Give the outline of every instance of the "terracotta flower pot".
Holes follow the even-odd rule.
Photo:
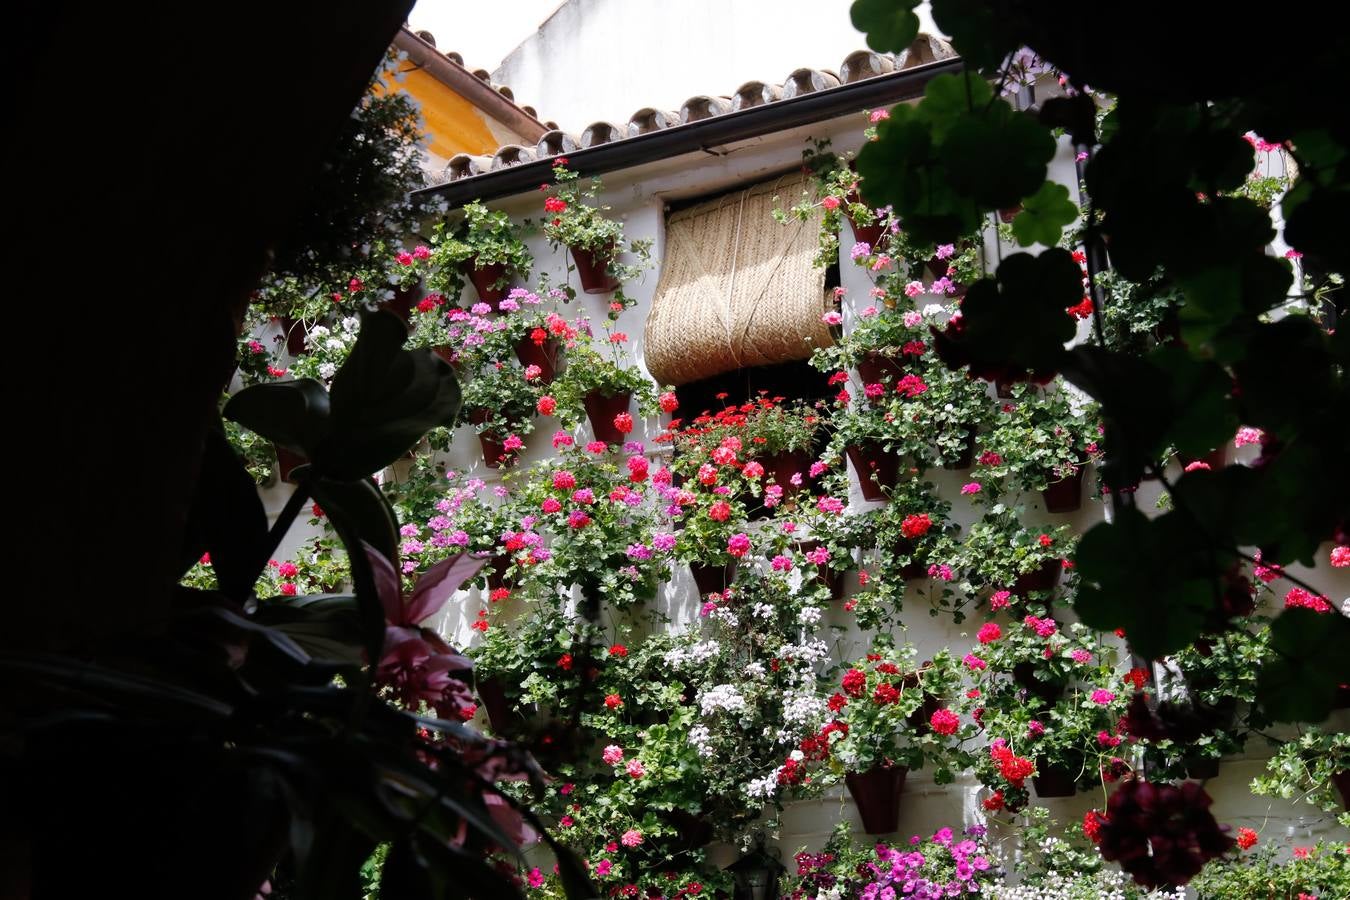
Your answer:
[[[631,392],[624,391],[613,395],[607,395],[598,391],[593,391],[582,398],[595,438],[609,444],[622,444],[626,437],[614,424],[614,419],[619,413],[628,412],[631,404]]]
[[[847,773],[845,779],[848,790],[856,805],[866,833],[871,834],[886,834],[895,832],[898,827],[900,800],[908,770],[906,766],[893,765],[889,767],[876,766],[864,773]]]
[[[505,265],[496,263],[478,268],[471,260],[466,260],[461,266],[461,270],[473,285],[480,299],[497,309],[499,302],[509,294],[510,286],[499,288],[492,286],[508,273]]]
[[[1054,513],[1068,513],[1080,509],[1082,501],[1082,490],[1085,472],[1084,466],[1080,464],[1072,475],[1049,484],[1042,492],[1046,511]]]
[[[876,252],[880,243],[886,236],[885,226],[878,224],[860,226],[849,216],[849,222],[854,234],[855,241],[866,243]]]
[[[576,266],[583,291],[589,294],[604,294],[613,292],[621,286],[621,282],[608,272],[608,266],[616,255],[614,246],[612,242],[606,247],[596,250],[573,247],[569,248]]]
[[[511,563],[511,557],[504,553],[493,557],[484,570],[489,590],[496,590],[507,586],[507,572]]]
[[[494,675],[486,678],[476,679],[476,688],[494,734],[499,735],[506,735],[514,723],[509,702],[506,696],[504,687],[499,678]]]
[[[737,562],[733,561],[722,566],[713,566],[690,562],[689,567],[700,596],[704,597],[711,593],[722,591],[733,582],[737,566]]]
[[[560,346],[556,340],[550,337],[541,344],[536,343],[527,335],[515,344],[515,353],[523,366],[537,365],[541,371],[538,384],[550,384],[557,375],[557,362]]]
[[[887,376],[891,385],[896,384],[905,374],[904,365],[902,360],[873,351],[868,351],[858,363],[856,367],[863,384],[881,383]]]
[[[942,468],[948,470],[962,470],[973,467],[976,436],[973,427],[968,433],[958,456],[955,460],[943,463]]]
[[[1014,681],[1030,693],[1041,699],[1049,706],[1054,703],[1063,695],[1065,684],[1044,680],[1036,675],[1034,664],[1027,662],[1014,664],[1012,671]]]
[[[306,343],[307,330],[304,326],[303,322],[290,316],[279,316],[277,320],[282,330],[288,352],[293,356],[300,356],[309,352]]]
[[[1073,796],[1076,792],[1076,786],[1074,777],[1068,770],[1062,767],[1049,765],[1042,759],[1037,759],[1037,773],[1032,778],[1033,786],[1039,798],[1060,798]]]
[[[999,210],[999,216],[1002,223],[1010,225],[1023,208],[1020,203],[1013,207]]]
[[[875,442],[867,442],[861,445],[850,445],[845,449],[857,472],[860,486],[864,499],[871,501],[885,500],[887,496],[884,489],[894,488],[898,480],[899,468],[899,458],[897,454],[884,450],[880,444]]]
[[[1058,583],[1063,570],[1063,566],[1059,559],[1045,559],[1038,568],[1030,572],[1020,575],[1009,588],[1012,593],[1024,598],[1032,591],[1051,591]]]
[[[439,346],[432,348],[432,352],[437,356],[453,367],[458,371],[460,364],[454,353],[454,350],[449,346]]]
[[[295,469],[302,465],[306,465],[310,462],[305,456],[282,447],[273,445],[277,459],[279,476],[281,480],[290,483],[295,483],[292,476]]]
[[[814,566],[816,572],[814,582],[828,588],[832,599],[837,600],[841,598],[843,593],[844,570],[831,567],[830,565],[816,566],[805,559],[804,555],[815,550],[822,545],[820,541],[812,540],[796,543],[796,549],[801,557],[800,562],[804,573],[809,573]]]
[[[500,469],[504,464],[509,466],[509,455],[502,441],[492,431],[485,431],[478,434],[480,444],[485,465],[494,469]]]
[[[940,697],[925,693],[922,705],[907,717],[908,724],[922,734],[932,731],[931,720],[933,714],[943,705]]]

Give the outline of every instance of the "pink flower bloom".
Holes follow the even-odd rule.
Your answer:
[[[953,735],[959,727],[960,723],[959,715],[946,708],[939,708],[931,715],[929,724],[934,732],[944,735]]]
[[[577,503],[584,504],[591,504],[595,501],[594,492],[589,488],[582,488],[573,492],[572,496],[572,500]]]
[[[879,315],[879,309],[873,305],[869,305],[859,312],[859,316],[862,318],[870,318]]]
[[[414,248],[412,255],[415,259],[422,260],[430,259],[431,254],[430,249],[423,245],[419,245]]]
[[[571,447],[574,443],[572,436],[562,431],[557,431],[552,438],[552,445],[555,450],[564,447]]]
[[[865,396],[869,399],[876,399],[885,395],[885,387],[879,383],[865,384],[864,391]]]
[[[569,527],[578,530],[587,526],[591,521],[590,517],[585,513],[580,510],[574,510],[569,514],[568,521]]]
[[[414,260],[412,255],[406,251],[400,251],[396,256],[396,261],[403,266],[411,266]]]
[[[513,434],[508,436],[503,442],[503,447],[505,451],[511,452],[521,450],[524,446],[524,441],[518,436]]]
[[[1199,459],[1188,464],[1183,468],[1186,473],[1197,471],[1209,471],[1213,468],[1207,463]]]
[[[774,571],[787,572],[793,568],[793,563],[791,557],[779,554],[774,556],[771,562],[771,566]]]
[[[1085,151],[1079,151],[1075,156],[1075,162],[1082,162],[1088,160],[1088,153]]]
[[[1009,606],[1011,594],[1008,590],[998,590],[990,597],[990,608],[992,612]]]
[[[623,761],[623,752],[621,748],[616,745],[611,744],[604,748],[602,754],[602,761],[608,765],[617,765]]]
[[[841,514],[844,508],[844,503],[837,498],[826,496],[822,496],[817,501],[817,507],[820,511],[833,514]]]
[[[738,558],[744,557],[749,552],[751,545],[750,539],[746,533],[737,533],[729,538],[727,546],[727,552],[731,555]]]
[[[1285,608],[1307,608],[1319,613],[1326,613],[1332,610],[1331,605],[1326,597],[1313,594],[1305,589],[1298,587],[1293,587],[1285,596]]]
[[[743,467],[742,472],[743,476],[748,479],[757,479],[763,476],[764,472],[763,466],[759,463],[755,461],[750,461]]]
[[[562,828],[569,828],[573,826],[574,822],[573,818],[569,815],[565,815],[560,818],[559,823]]]
[[[885,254],[878,256],[871,266],[871,271],[878,271],[890,267],[892,263],[892,258]]]
[[[960,493],[963,495],[973,495],[979,493],[983,487],[977,482],[971,482],[966,484],[961,488]]]
[[[997,623],[989,622],[983,625],[979,630],[977,634],[977,638],[981,644],[988,644],[998,640],[1002,637],[1002,631]]]
[[[916,280],[906,284],[904,291],[907,297],[914,298],[919,296],[926,292],[923,283]]]
[[[1244,426],[1239,428],[1234,438],[1234,448],[1240,448],[1245,445],[1254,444],[1259,445],[1264,437],[1264,433],[1259,429],[1248,426]]]
[[[838,209],[840,205],[840,201],[837,197],[831,196],[826,196],[822,201],[822,206],[827,210],[834,210]]]
[[[890,118],[889,111],[886,109],[878,109],[870,111],[869,118],[870,123],[875,124]]]
[[[809,472],[810,477],[815,478],[817,477],[827,470],[828,466],[824,462],[816,461],[811,464]]]
[[[977,671],[987,669],[987,662],[981,658],[973,654],[966,654],[963,659],[964,664],[972,671]]]
[[[813,549],[805,554],[806,559],[817,566],[826,565],[830,556],[828,548],[822,545]]]
[[[1330,553],[1330,562],[1333,567],[1341,568],[1350,567],[1350,546],[1340,545],[1333,548]]]
[[[1113,748],[1117,746],[1122,742],[1121,738],[1113,736],[1104,730],[1097,733],[1096,738],[1099,745],[1104,748]]]
[[[1027,735],[1030,738],[1035,738],[1044,734],[1045,730],[1044,724],[1037,720],[1033,720],[1028,724]]]
[[[606,858],[596,865],[596,874],[602,877],[609,875],[612,868],[612,862]]]
[[[540,869],[537,866],[528,873],[528,882],[531,888],[539,888],[543,886],[545,882],[545,878]]]
[[[952,580],[954,573],[948,564],[933,564],[928,567],[927,573],[930,578],[938,579],[948,582]]]
[[[842,324],[843,319],[841,314],[837,311],[830,311],[821,316],[821,321],[828,325],[835,326]]]
[[[1300,252],[1294,249],[1290,249],[1285,252],[1284,258],[1294,260],[1299,259],[1304,255]]]
[[[1072,651],[1071,656],[1076,663],[1083,664],[1089,663],[1091,659],[1091,655],[1086,649],[1079,648]]]
[[[923,321],[922,314],[917,311],[907,311],[903,317],[903,322],[906,327],[911,328],[919,327]]]
[[[628,775],[635,779],[643,777],[646,773],[642,762],[637,759],[631,759],[626,766],[626,771]]]
[[[953,244],[943,244],[936,247],[935,257],[940,260],[945,260],[954,255],[955,249]]]
[[[530,364],[524,371],[524,376],[527,381],[532,381],[539,378],[542,374],[542,370],[538,365]]]
[[[569,471],[564,470],[553,473],[552,482],[554,489],[559,490],[569,491],[575,488],[576,484],[575,476]]]
[[[1104,689],[1099,688],[1092,691],[1090,697],[1091,701],[1100,705],[1105,705],[1111,703],[1116,699],[1116,695],[1112,692]]]
[[[640,845],[643,841],[643,834],[638,830],[634,829],[630,829],[623,834],[621,838],[621,843],[626,847],[632,848]]]

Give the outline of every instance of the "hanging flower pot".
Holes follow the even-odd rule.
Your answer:
[[[859,225],[850,214],[847,217],[854,234],[856,241],[868,244],[875,254],[880,243],[887,235],[885,224],[875,223],[868,225]],[[867,203],[861,197],[857,190],[848,192],[845,198],[845,203],[849,205],[860,203]]]
[[[863,498],[870,501],[879,501],[888,498],[884,490],[894,488],[898,481],[899,465],[899,457],[894,453],[885,450],[880,443],[871,441],[858,445],[850,445],[845,449],[857,472]]]
[[[510,286],[497,287],[493,286],[503,279],[507,272],[505,264],[495,263],[480,267],[475,264],[474,260],[466,260],[461,265],[461,269],[475,289],[480,299],[496,309],[500,301],[510,294]]]
[[[941,467],[946,470],[962,470],[973,467],[976,438],[974,429],[970,427],[959,454],[955,460],[944,462]]]
[[[1030,693],[1040,698],[1048,705],[1054,704],[1063,694],[1065,687],[1063,683],[1045,680],[1037,675],[1033,664],[1029,662],[1022,662],[1014,665],[1012,671],[1014,681]]]
[[[775,483],[781,487],[785,498],[790,496],[806,485],[813,460],[812,455],[805,451],[783,451],[760,459],[767,476],[771,475]],[[800,475],[799,484],[793,484],[794,475]]]
[[[507,573],[511,563],[511,558],[508,554],[502,553],[492,558],[484,570],[489,590],[496,590],[507,587]]]
[[[844,584],[844,571],[828,566],[816,566],[804,558],[805,554],[812,552],[821,546],[821,542],[816,540],[797,543],[796,547],[799,556],[803,557],[800,561],[804,573],[809,573],[814,566],[816,572],[814,582],[829,589],[832,600],[838,600],[842,597]]]
[[[577,247],[569,247],[576,266],[583,291],[589,294],[604,294],[613,292],[621,286],[621,282],[608,272],[608,268],[615,256],[615,247],[612,240],[607,244],[596,250]]]
[[[1045,508],[1049,513],[1065,513],[1077,511],[1081,506],[1085,467],[1080,463],[1071,475],[1050,483],[1042,491]]]
[[[714,832],[713,825],[702,815],[694,814],[682,809],[677,808],[667,811],[658,811],[658,816],[666,820],[675,828],[680,845],[690,849],[700,848],[711,842]]]
[[[1074,777],[1066,768],[1050,764],[1043,758],[1038,758],[1037,763],[1037,774],[1032,777],[1033,786],[1039,798],[1061,798],[1073,796],[1076,792],[1076,786]]]
[[[1007,224],[1011,224],[1016,217],[1023,209],[1022,204],[1018,203],[1016,206],[999,210],[999,216],[1002,223]]]
[[[845,779],[848,790],[856,805],[866,833],[871,834],[886,834],[895,832],[898,827],[900,800],[909,767],[899,765],[885,766],[878,765],[863,773],[847,773]]]
[[[541,371],[538,381],[539,384],[550,384],[557,375],[557,361],[560,348],[559,342],[550,336],[541,345],[527,335],[519,340],[515,346],[515,352],[522,365],[527,367],[531,365],[538,366]]]
[[[1062,562],[1058,559],[1050,558],[1043,561],[1038,568],[1018,576],[1009,589],[1012,593],[1024,598],[1034,591],[1050,591],[1058,584],[1063,568]]]
[[[507,458],[508,454],[503,442],[495,432],[490,429],[478,432],[478,436],[485,465],[494,469],[499,469]],[[470,422],[476,426],[482,425],[488,419],[489,411],[481,408],[477,408],[470,411],[469,416]]]
[[[624,442],[625,436],[614,423],[615,416],[628,412],[631,404],[631,392],[623,391],[613,395],[607,395],[598,390],[588,393],[582,400],[594,434],[597,440],[610,444],[620,444]]]
[[[857,365],[857,369],[860,378],[864,384],[880,383],[888,376],[892,385],[896,384],[905,374],[903,362],[895,357],[884,355],[877,351],[867,351]]]
[[[306,343],[307,331],[302,321],[290,316],[284,315],[276,318],[282,329],[287,349],[292,356],[300,356],[308,353],[309,348]]]
[[[305,456],[280,446],[273,445],[277,459],[279,476],[282,481],[290,483],[295,483],[292,476],[295,469],[302,465],[306,465],[310,462]]]
[[[715,566],[694,562],[689,563],[690,570],[701,598],[711,593],[719,593],[733,583],[737,565],[735,560],[721,566]]]

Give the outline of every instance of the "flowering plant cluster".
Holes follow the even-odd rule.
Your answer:
[[[1001,883],[1003,874],[988,843],[984,826],[974,825],[958,835],[952,828],[942,827],[925,839],[913,834],[906,843],[891,844],[879,842],[860,847],[844,827],[837,827],[821,852],[799,851],[793,858],[793,865],[781,882],[784,896],[799,900],[880,900],[893,897],[936,898],[987,894],[992,887]]]
[[[487,286],[498,289],[508,287],[513,279],[528,280],[533,264],[533,259],[521,237],[521,229],[503,212],[490,210],[477,200],[462,207],[463,220],[454,228],[443,222],[437,224],[432,237],[433,274],[426,279],[429,288],[453,295],[458,293],[463,284],[462,273],[470,269],[488,270],[499,273]]]
[[[1276,846],[1266,845],[1257,850],[1212,861],[1190,884],[1201,900],[1228,898],[1252,899],[1272,897],[1297,900],[1323,900],[1350,895],[1350,847],[1341,842],[1321,841],[1311,846],[1293,846],[1291,857],[1286,857]]]
[[[1293,800],[1302,798],[1305,802],[1328,812],[1339,811],[1338,820],[1350,828],[1350,784],[1345,773],[1350,772],[1350,734],[1323,730],[1315,727],[1306,730],[1296,738],[1283,743],[1267,763],[1267,773],[1253,780],[1251,787],[1253,794]]]

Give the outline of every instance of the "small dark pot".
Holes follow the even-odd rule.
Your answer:
[[[1084,466],[1080,464],[1072,475],[1049,484],[1042,492],[1046,511],[1054,513],[1068,513],[1080,509],[1082,501],[1082,490],[1085,472]]]
[[[440,346],[432,348],[432,352],[437,356],[453,367],[458,371],[459,363],[452,348],[448,346]]]
[[[582,399],[596,439],[609,444],[621,444],[626,440],[625,436],[614,424],[613,420],[618,414],[629,411],[631,403],[631,393],[626,391],[610,396],[594,390]]]
[[[689,563],[690,570],[701,597],[705,597],[709,594],[722,591],[733,582],[737,566],[737,562],[733,561],[722,566],[711,566],[698,563]]]
[[[1221,760],[1216,758],[1192,758],[1184,761],[1188,778],[1199,780],[1207,780],[1217,777],[1220,770]]]
[[[1063,570],[1063,566],[1060,560],[1051,558],[1044,561],[1037,569],[1019,576],[1009,589],[1012,593],[1024,598],[1034,591],[1048,591],[1053,589],[1059,581]]]
[[[911,562],[901,568],[901,577],[906,580],[915,580],[927,578],[927,566],[920,560],[914,558],[916,548],[912,539],[903,538],[895,543],[894,550],[895,554],[911,557]]]
[[[1034,665],[1028,662],[1024,662],[1015,664],[1012,670],[1014,681],[1030,693],[1041,699],[1048,705],[1052,705],[1062,696],[1065,686],[1062,684],[1044,680],[1036,675]]]
[[[1342,771],[1331,774],[1332,780],[1341,795],[1343,810],[1350,811],[1350,771]]]
[[[900,359],[882,354],[876,351],[868,351],[856,366],[860,378],[865,384],[880,383],[887,377],[892,385],[898,382],[905,374],[903,363]]]
[[[845,779],[848,790],[856,805],[866,833],[871,834],[886,834],[895,832],[898,827],[900,800],[908,770],[906,766],[893,765],[889,767],[877,766],[863,773],[847,773]]]
[[[857,472],[864,500],[877,501],[888,499],[884,489],[894,488],[898,480],[899,468],[899,458],[897,454],[885,451],[879,443],[869,442],[862,445],[851,445],[845,449]]]
[[[999,210],[999,216],[1002,223],[1007,224],[1011,224],[1016,217],[1022,210],[1023,206],[1019,204],[1013,207]]]
[[[659,816],[671,824],[676,830],[679,842],[682,846],[692,849],[700,848],[711,842],[714,834],[714,826],[702,816],[690,813],[682,809],[674,809],[669,811],[658,812]]]
[[[514,723],[510,705],[505,692],[504,686],[498,677],[492,676],[476,680],[476,688],[494,734],[500,736],[508,734]]]
[[[817,573],[815,577],[815,582],[828,588],[833,600],[841,599],[843,593],[844,571],[832,568],[828,565],[823,567],[817,566]],[[811,552],[820,546],[820,542],[812,540],[796,544],[799,554]],[[804,567],[812,564],[803,560]]]
[[[614,246],[611,242],[607,247],[594,251],[576,247],[569,248],[576,266],[583,291],[589,294],[604,294],[613,292],[621,286],[621,282],[608,272],[608,266],[616,255]]]
[[[865,226],[860,226],[849,216],[849,222],[854,234],[855,241],[867,243],[875,254],[878,249],[879,245],[886,236],[885,226],[877,224]]]
[[[382,305],[402,318],[406,321],[410,318],[412,308],[423,296],[419,284],[412,287],[393,287],[394,294],[393,298]]]
[[[973,467],[976,436],[973,427],[968,434],[959,455],[955,460],[943,463],[942,468],[948,470],[962,470]]]
[[[557,362],[560,346],[554,338],[547,338],[541,346],[527,336],[516,343],[515,350],[517,357],[524,366],[537,365],[541,371],[538,384],[550,384],[557,375]]]
[[[278,464],[279,477],[283,481],[290,483],[295,483],[292,476],[295,469],[303,465],[307,465],[310,461],[304,456],[282,447],[273,445]]]
[[[499,288],[492,286],[505,276],[507,269],[503,264],[491,264],[480,268],[473,265],[472,261],[466,261],[462,264],[461,269],[473,285],[480,299],[497,309],[499,302],[509,294],[510,286]]]
[[[1043,798],[1061,798],[1073,796],[1076,792],[1076,786],[1074,776],[1068,771],[1061,767],[1045,765],[1042,760],[1037,760],[1037,768],[1039,773],[1032,778],[1033,786],[1038,797]]]
[[[289,316],[280,316],[278,320],[284,334],[285,342],[288,352],[293,356],[300,356],[309,352],[306,343],[307,330],[301,321]]]
[[[510,466],[510,459],[502,441],[492,432],[487,431],[477,434],[480,444],[485,465],[494,469],[500,469],[504,465]]]
[[[510,555],[500,554],[492,559],[484,569],[489,590],[496,590],[507,586],[507,573],[511,563]]]
[[[1341,684],[1337,686],[1333,703],[1333,708],[1338,709],[1350,708],[1350,685]]]
[[[907,717],[908,724],[921,733],[927,733],[931,731],[931,717],[942,707],[941,698],[925,693],[922,705]]]
[[[790,496],[805,486],[809,476],[810,467],[813,461],[812,455],[804,451],[785,451],[764,457],[760,461],[767,475],[772,475],[774,482],[782,488],[784,498]],[[792,484],[792,477],[800,473],[802,482],[800,486]]]

